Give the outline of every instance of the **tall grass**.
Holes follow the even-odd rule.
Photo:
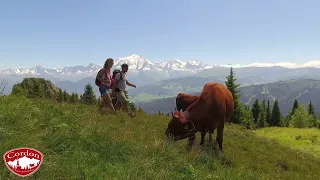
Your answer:
[[[282,146],[275,141],[266,139],[236,125],[226,125],[224,136],[224,156],[217,156],[216,152],[211,150],[210,146],[200,147],[199,142],[200,134],[197,134],[197,145],[191,150],[186,150],[187,140],[171,143],[166,141],[164,133],[170,117],[163,116],[139,114],[133,119],[129,118],[124,112],[116,116],[100,114],[96,107],[77,104],[58,104],[45,100],[29,99],[22,97],[9,96],[0,98],[0,154],[13,148],[24,147],[30,147],[40,150],[44,155],[43,163],[38,171],[27,179],[153,179],[252,179],[317,179],[320,175],[318,168],[320,167],[320,160],[308,154]],[[1,162],[0,169],[0,179],[20,179],[12,173]]]
[[[320,158],[320,129],[314,128],[285,128],[273,127],[270,127],[266,128],[260,129],[253,131],[259,135],[272,139],[274,139],[281,143],[286,145],[291,148],[307,152],[317,157],[318,158]]]

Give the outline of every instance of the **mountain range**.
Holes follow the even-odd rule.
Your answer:
[[[127,57],[121,57],[115,60],[114,68],[120,68],[121,64],[125,63],[129,64],[128,80],[137,85],[136,89],[129,87],[129,94],[136,103],[146,102],[157,99],[175,96],[179,92],[185,92],[190,93],[200,91],[204,83],[211,81],[224,82],[230,70],[230,64],[222,65],[212,65],[200,62],[198,60],[184,61],[177,59],[164,61],[159,63],[152,62],[144,57],[134,54]],[[94,84],[94,79],[97,72],[102,66],[103,60],[100,65],[90,63],[85,66],[79,65],[61,68],[50,68],[39,65],[32,68],[16,68],[0,70],[0,78],[4,76],[8,83],[4,93],[9,94],[14,84],[21,82],[26,77],[40,77],[51,81],[60,88],[65,89],[70,93],[75,92],[79,94],[83,94],[85,85],[91,82],[98,97],[99,95],[98,89]],[[258,63],[254,63],[247,65],[233,65],[238,83],[243,87],[293,79],[311,79],[320,80],[320,61],[311,61],[301,65],[290,63],[278,63],[274,64]]]
[[[312,101],[312,103],[315,107],[315,112],[320,116],[320,80],[306,79],[301,79],[297,80],[290,80],[264,84],[247,86],[239,88],[241,101],[251,107],[257,98],[260,102],[264,99],[269,100],[271,105],[273,104],[275,99],[279,99],[279,104],[280,110],[283,115],[287,115],[291,110],[295,99],[297,99],[300,104],[304,104],[306,108],[310,101]],[[168,97],[145,102],[136,103],[138,107],[142,107],[147,113],[156,113],[159,111],[166,113],[174,111],[175,107],[175,98],[178,92],[171,97]],[[201,88],[198,88],[198,91],[188,92],[189,94],[198,95],[199,96],[205,82],[201,82],[203,83]],[[146,92],[151,93],[151,90]],[[144,96],[148,96],[145,93]],[[187,92],[185,91],[179,91],[182,92]]]
[[[129,74],[131,73],[134,75],[140,72],[149,73],[151,72],[158,73],[161,78],[159,79],[163,79],[166,77],[171,78],[176,76],[177,77],[185,75],[191,75],[204,69],[208,69],[214,67],[195,60],[191,61],[171,60],[164,61],[160,63],[154,63],[143,57],[138,55],[133,54],[133,55],[126,57],[121,57],[116,60],[114,64],[113,69],[120,68],[121,64],[126,63],[129,65]],[[77,65],[70,67],[65,67],[60,69],[54,68],[47,68],[40,65],[30,68],[20,68],[0,70],[0,74],[7,75],[14,75],[33,76],[50,77],[62,80],[77,81],[82,79],[86,77],[94,77],[99,69],[103,67],[103,61],[102,64],[98,65],[91,63],[86,66]]]

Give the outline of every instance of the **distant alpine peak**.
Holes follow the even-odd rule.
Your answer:
[[[183,71],[187,71],[195,73],[201,70],[206,69],[213,67],[213,66],[205,64],[197,60],[181,61],[183,60],[177,59],[168,60],[158,63],[154,63],[142,56],[135,54],[125,57],[120,57],[115,59],[114,68],[120,68],[121,64],[125,63],[129,65],[130,71],[152,70],[161,71],[172,71],[176,70]],[[91,75],[96,72],[103,67],[104,61],[99,65],[91,63],[87,65],[81,65],[69,66],[62,68],[46,68],[41,65],[37,65],[31,68],[20,68],[1,70],[0,74],[15,74],[42,75],[84,75],[89,74]]]

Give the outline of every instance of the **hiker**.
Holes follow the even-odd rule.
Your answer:
[[[102,111],[103,107],[106,106],[112,111],[115,112],[114,105],[113,107],[112,100],[109,94],[110,88],[111,78],[110,71],[114,63],[114,61],[112,58],[108,58],[105,62],[104,66],[98,73],[96,79],[96,84],[99,88],[99,90],[101,94],[102,99],[101,104],[99,108],[99,111]]]
[[[121,67],[121,71],[118,73],[116,73],[115,78],[114,84],[112,87],[112,92],[113,96],[115,95],[117,103],[117,104],[121,103],[122,106],[128,114],[132,117],[136,116],[132,114],[129,110],[129,102],[125,94],[127,93],[126,86],[127,85],[136,88],[136,85],[130,83],[127,79],[126,74],[128,70],[128,64],[122,64]]]

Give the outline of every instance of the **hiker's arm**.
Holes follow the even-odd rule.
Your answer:
[[[127,80],[126,83],[128,86],[135,87],[136,89],[136,85],[135,85],[131,83]]]

